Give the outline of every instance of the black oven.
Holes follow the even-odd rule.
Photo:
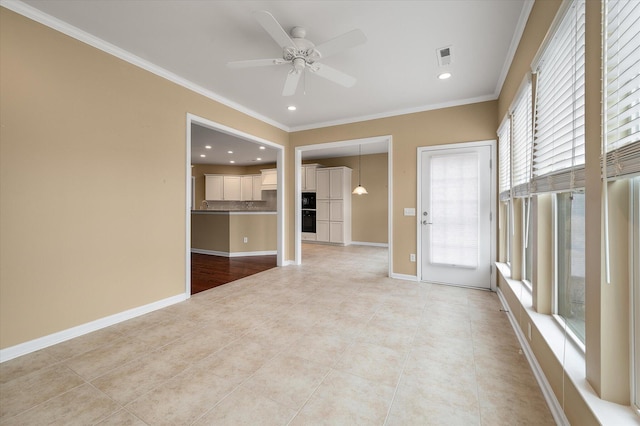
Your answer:
[[[305,209],[310,209],[315,210],[316,208],[316,193],[314,192],[302,192],[302,204],[301,208],[304,210]]]
[[[316,210],[302,210],[302,232],[312,233],[316,233]]]

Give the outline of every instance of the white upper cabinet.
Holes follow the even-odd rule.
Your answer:
[[[262,176],[262,190],[277,190],[277,169],[265,169],[261,170]]]
[[[212,175],[205,175],[205,199],[211,201],[252,201],[261,200],[262,180],[262,175]]]
[[[317,164],[309,164],[301,166],[301,191],[314,191],[317,189],[316,178],[317,169],[319,165]]]
[[[225,200],[234,201],[241,200],[241,176],[236,176],[224,175],[223,199]]]
[[[253,187],[253,194],[252,198],[255,202],[256,201],[262,200],[262,179],[261,175],[252,175]]]
[[[317,199],[330,199],[330,191],[329,187],[330,181],[330,169],[320,169],[322,170],[317,170],[316,175],[317,178],[316,183],[317,190],[316,195]]]
[[[246,176],[241,176],[241,201],[249,201],[253,200],[253,176],[249,175],[244,175]]]
[[[205,200],[223,200],[223,175],[205,175]]]

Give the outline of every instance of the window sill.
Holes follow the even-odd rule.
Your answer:
[[[509,288],[504,290],[499,287],[500,291],[510,291],[518,300],[532,325],[536,328],[547,345],[554,355],[559,366],[563,366],[563,358],[566,376],[589,408],[600,424],[637,424],[639,419],[633,407],[620,405],[601,399],[596,393],[586,379],[586,367],[584,346],[579,345],[570,338],[565,339],[564,329],[552,315],[541,314],[535,311],[532,306],[532,293],[524,283],[510,278],[510,270],[505,263],[496,263],[496,267]],[[524,342],[528,345],[529,341],[525,336],[523,330],[515,330]],[[555,395],[560,407],[562,407],[562,395]],[[530,347],[525,349],[535,356]],[[515,307],[504,306],[508,309],[514,309]],[[505,304],[504,296],[500,296]],[[532,365],[534,369],[540,367]]]

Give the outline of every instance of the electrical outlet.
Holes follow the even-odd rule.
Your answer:
[[[528,338],[531,342],[531,323],[528,323]]]
[[[410,254],[410,261],[412,262],[416,262],[416,255],[414,254]]]
[[[243,241],[244,243],[248,243],[248,237],[244,237]]]

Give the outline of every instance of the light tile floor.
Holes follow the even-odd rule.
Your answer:
[[[387,275],[387,249],[357,246],[337,247],[304,244],[303,265],[277,268],[198,294],[187,301],[1,364],[0,369],[0,425],[78,424],[125,425],[166,424],[195,425],[431,425],[550,425],[554,422],[495,293],[390,279]]]

